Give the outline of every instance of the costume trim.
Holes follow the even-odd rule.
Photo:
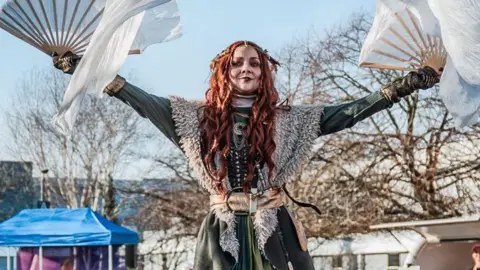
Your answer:
[[[220,208],[218,207],[212,210],[216,217],[221,221],[226,223],[227,228],[220,236],[220,246],[224,252],[229,252],[234,258],[238,262],[239,251],[240,249],[240,245],[239,241],[236,237],[235,228],[235,216],[233,212],[227,210],[226,207]]]
[[[278,226],[278,222],[277,213],[280,208],[274,209],[264,209],[258,210],[253,221],[255,231],[258,243],[259,248],[262,253],[264,253],[264,247],[267,241],[273,233]]]
[[[172,117],[174,121],[177,134],[180,138],[180,145],[182,149],[187,157],[190,166],[197,175],[200,186],[208,190],[210,194],[215,194],[214,183],[203,163],[201,156],[200,133],[199,125],[200,123],[198,113],[199,109],[203,106],[203,102],[187,101],[182,97],[171,96],[170,98],[172,110]]]
[[[276,174],[273,181],[274,185],[279,187],[284,185],[293,181],[301,168],[312,156],[313,153],[312,148],[315,141],[321,133],[320,124],[321,115],[323,114],[323,106],[295,106],[289,111],[281,111],[277,116],[275,140],[277,149],[276,149],[274,158],[277,170]]]

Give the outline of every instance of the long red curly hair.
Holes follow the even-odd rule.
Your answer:
[[[272,157],[276,147],[274,139],[274,133],[276,110],[279,99],[279,95],[274,86],[272,71],[279,63],[268,55],[267,51],[262,49],[255,43],[248,41],[237,41],[229,46],[212,61],[210,66],[212,73],[210,80],[210,86],[206,94],[206,102],[203,107],[203,117],[200,122],[203,161],[216,183],[215,189],[222,194],[226,194],[227,157],[229,153],[232,140],[233,116],[233,109],[230,105],[234,94],[230,85],[229,72],[235,50],[241,46],[251,46],[256,49],[260,60],[261,75],[260,82],[245,135],[248,149],[247,159],[248,165],[248,173],[242,187],[245,193],[254,177],[256,163],[268,166],[269,170],[268,179],[270,180],[275,169],[275,165]],[[216,159],[219,163],[217,168]]]

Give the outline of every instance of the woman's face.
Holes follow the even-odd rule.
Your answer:
[[[256,50],[251,46],[239,46],[234,52],[229,72],[230,81],[234,89],[238,92],[242,94],[252,94],[256,92],[259,87],[261,74],[260,61],[259,56]]]
[[[475,264],[480,264],[480,248],[475,248],[472,252],[472,258]]]

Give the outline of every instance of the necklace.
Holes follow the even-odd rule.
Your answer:
[[[233,135],[233,141],[236,149],[239,150],[243,149],[245,146],[245,138],[243,135],[243,130],[246,126],[246,123],[240,122],[238,122],[234,124],[233,129],[234,134]]]
[[[240,117],[249,118],[249,115],[244,113],[237,112],[233,112],[234,114],[240,116]]]

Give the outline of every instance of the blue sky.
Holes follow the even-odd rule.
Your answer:
[[[136,84],[157,95],[177,94],[190,98],[203,98],[209,73],[208,66],[211,59],[226,46],[236,40],[252,40],[272,53],[296,37],[302,37],[307,31],[314,29],[319,32],[345,20],[354,12],[364,10],[373,15],[375,10],[375,0],[338,0],[334,1],[318,0],[242,0],[238,1],[226,0],[178,0],[184,34],[180,39],[166,43],[151,46],[141,55],[129,56],[120,74],[134,73]],[[23,74],[33,67],[40,68],[48,68],[52,60],[44,54],[0,29],[0,106],[4,109],[8,109],[10,98]],[[0,147],[0,159],[9,158]],[[0,138],[7,136],[0,127]],[[0,5],[4,4],[7,0],[0,0]],[[2,118],[0,126],[4,126]]]

